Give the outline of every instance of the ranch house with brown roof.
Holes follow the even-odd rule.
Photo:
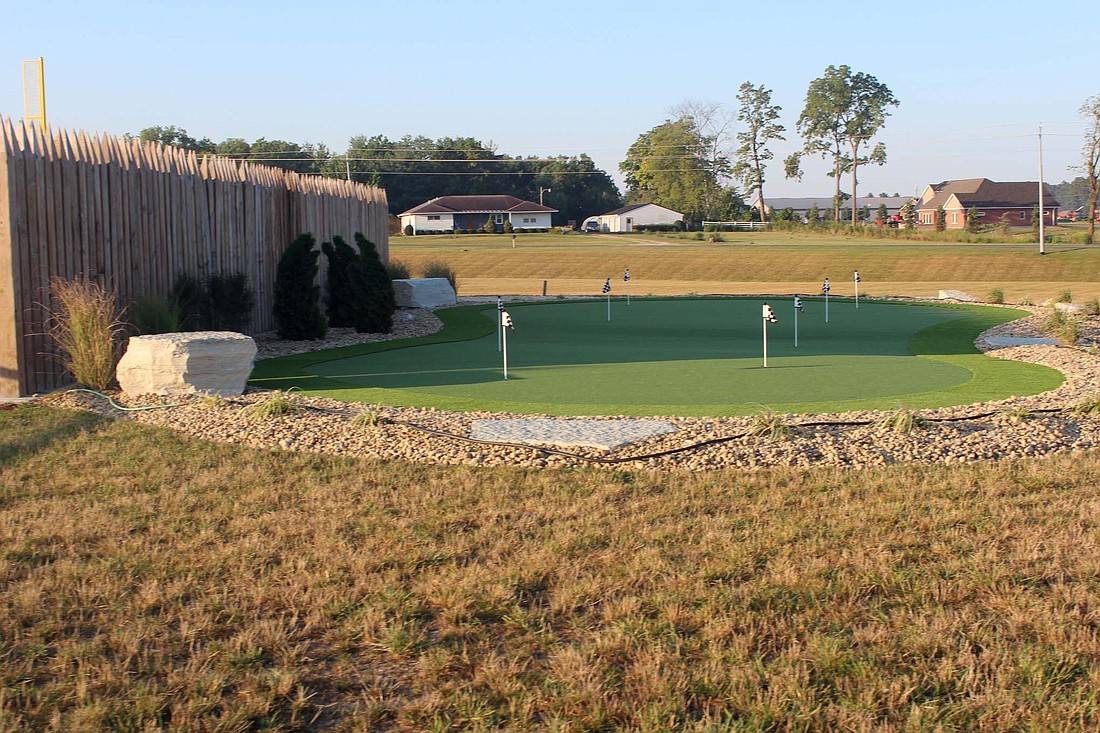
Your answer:
[[[917,204],[917,228],[934,228],[936,209],[942,206],[946,215],[946,228],[951,229],[966,228],[966,210],[975,208],[982,224],[999,224],[1006,220],[1014,226],[1031,226],[1034,209],[1039,206],[1039,191],[1037,182],[997,182],[984,178],[945,181],[926,186]],[[1059,204],[1044,183],[1043,194],[1043,214],[1046,225],[1055,225]]]
[[[411,226],[414,233],[446,233],[458,230],[481,230],[489,219],[493,221],[497,232],[501,232],[505,221],[510,221],[514,230],[547,229],[551,228],[551,215],[559,210],[508,195],[453,195],[434,198],[401,214],[401,227]]]

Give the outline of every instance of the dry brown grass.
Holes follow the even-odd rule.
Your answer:
[[[162,430],[40,407],[0,412],[0,730],[631,730],[752,731],[1095,730],[1100,728],[1100,454],[958,468],[903,466],[860,472],[827,469],[695,474],[453,468],[377,463],[198,443]]]
[[[963,289],[981,298],[993,288],[1003,288],[1006,301],[1018,302],[1026,297],[1038,302],[1070,288],[1079,298],[1100,297],[1100,250],[1068,247],[1041,258],[1030,248],[989,245],[925,245],[859,240],[807,239],[760,232],[727,235],[731,241],[714,245],[653,237],[526,235],[516,249],[491,237],[434,237],[394,238],[390,252],[416,270],[431,261],[444,261],[457,272],[460,294],[541,294],[543,279],[548,281],[548,294],[598,294],[605,277],[612,277],[616,294],[622,294],[621,271],[631,268],[633,293],[663,295],[697,293],[818,292],[823,278],[831,277],[835,295],[851,295],[851,272],[859,270],[864,281],[861,294],[935,296],[939,289]]]

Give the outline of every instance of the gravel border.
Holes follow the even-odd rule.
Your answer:
[[[677,428],[676,432],[640,441],[613,451],[581,447],[563,451],[524,445],[489,444],[468,440],[474,420],[519,418],[511,413],[453,412],[427,408],[373,406],[292,395],[293,413],[264,420],[249,415],[248,407],[270,400],[271,392],[255,391],[230,399],[201,397],[173,398],[113,396],[121,406],[133,408],[174,405],[168,408],[120,412],[100,397],[78,392],[56,393],[43,400],[49,403],[171,428],[194,437],[257,447],[422,463],[478,466],[571,467],[590,466],[655,470],[829,466],[862,467],[900,463],[958,463],[1030,457],[1100,447],[1100,418],[1067,412],[1037,413],[1042,410],[1061,410],[1096,396],[1100,378],[1100,359],[1095,350],[1055,346],[992,347],[989,336],[1030,337],[1041,335],[1039,310],[1032,308],[1032,316],[992,328],[977,339],[976,345],[992,357],[1025,361],[1055,368],[1067,376],[1062,387],[1040,394],[978,404],[917,411],[925,426],[906,433],[875,427],[874,423],[892,413],[880,411],[778,416],[786,439],[749,436],[757,417],[711,418],[661,417]],[[347,329],[334,329],[323,342],[282,343],[264,334],[256,339],[265,357],[434,333],[442,326],[430,310],[400,310],[393,335],[357,334]],[[1086,321],[1086,340],[1100,336],[1100,318]],[[594,421],[623,419],[609,416],[582,418]],[[470,299],[463,303],[492,302],[496,299]]]

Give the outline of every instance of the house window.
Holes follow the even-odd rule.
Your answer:
[[[952,212],[951,219],[951,223],[953,224],[957,224],[958,222],[958,216],[957,212]]]
[[[503,214],[495,214],[495,223],[498,224],[503,224],[504,216]]]
[[[442,218],[438,215],[430,215],[426,218],[430,221],[438,221]]]
[[[1020,211],[1019,214],[1019,219],[1022,221],[1026,220],[1026,212],[1024,211]]]

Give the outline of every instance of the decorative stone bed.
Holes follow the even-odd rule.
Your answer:
[[[602,467],[655,470],[821,466],[863,467],[904,462],[957,463],[1027,457],[1100,447],[1100,417],[1073,414],[1066,408],[1095,395],[1100,384],[1100,357],[1095,350],[1045,345],[1029,345],[994,348],[988,337],[1041,338],[1037,315],[988,330],[976,343],[993,357],[1022,360],[1055,368],[1066,374],[1066,382],[1054,391],[996,402],[918,411],[926,426],[907,433],[882,430],[871,424],[885,413],[874,411],[782,416],[790,434],[784,441],[745,435],[755,418],[661,418],[677,430],[611,450],[580,446],[560,450],[548,447],[478,443],[469,439],[474,421],[515,418],[503,413],[458,413],[432,409],[368,406],[294,395],[298,412],[269,420],[250,419],[244,408],[270,396],[261,390],[225,400],[116,397],[124,407],[178,404],[164,409],[121,412],[99,397],[83,393],[58,393],[45,399],[50,403],[162,426],[199,438],[267,448],[437,464]],[[430,310],[398,311],[393,335],[356,334],[349,329],[334,329],[324,342],[282,343],[263,335],[256,338],[261,358],[359,343],[429,334],[441,326]],[[1086,322],[1086,338],[1100,335],[1100,318]],[[592,417],[590,421],[615,421],[615,417]],[[355,419],[366,412],[379,419]],[[1032,411],[1023,420],[1019,411]]]

